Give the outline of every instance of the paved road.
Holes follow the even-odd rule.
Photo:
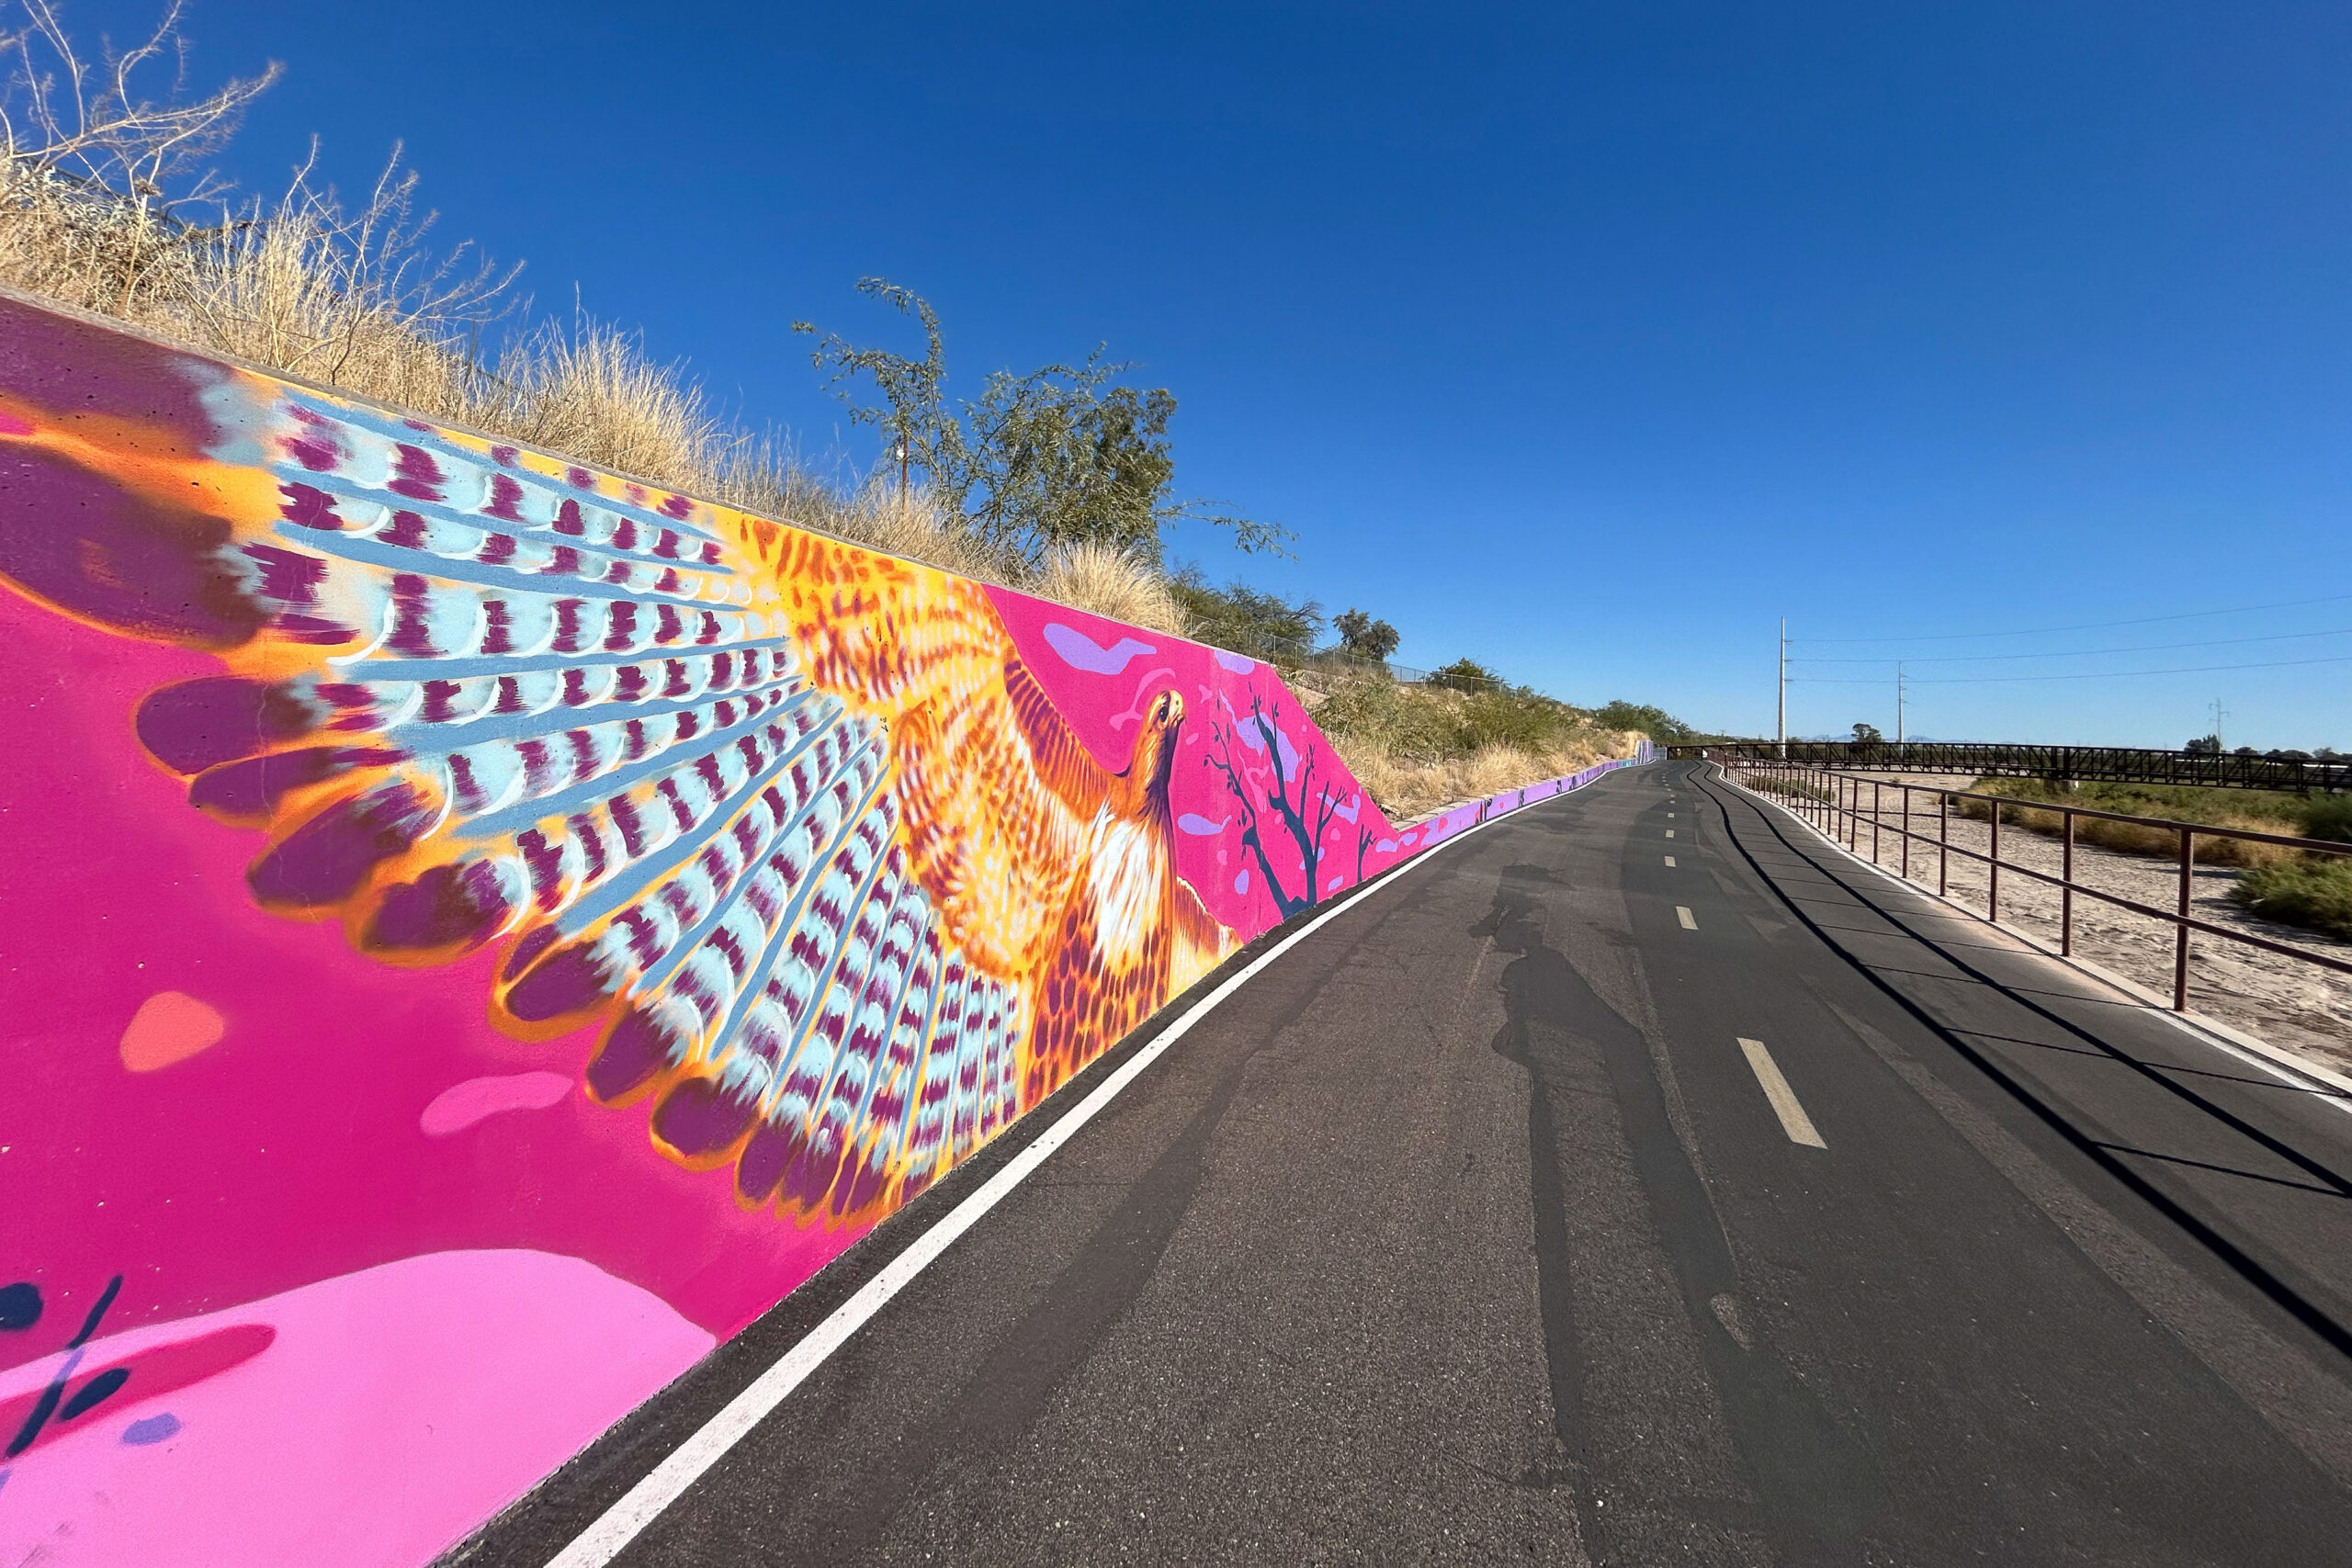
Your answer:
[[[894,1562],[2314,1564],[2352,1561],[2352,1109],[2228,1053],[1853,863],[1739,791],[1678,763],[1629,772],[1504,820],[1385,884],[1242,987],[889,1305],[622,1553],[630,1565]],[[539,1563],[977,1179],[979,1169],[928,1198],[611,1437],[474,1545],[469,1562]]]

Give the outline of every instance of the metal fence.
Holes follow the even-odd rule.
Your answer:
[[[1325,671],[1346,674],[1382,675],[1404,684],[1432,684],[1466,692],[1515,690],[1513,683],[1496,676],[1472,676],[1454,671],[1427,671],[1352,653],[1342,645],[1301,654],[1278,651],[1253,655],[1287,671]]]
[[[2352,759],[2324,759],[2146,749],[1973,742],[1795,741],[1750,740],[1670,747],[1669,755],[1685,760],[1702,755],[1887,772],[1954,773],[2305,792],[2352,789]]]
[[[2197,918],[2190,913],[2196,840],[2229,840],[2280,846],[2352,863],[2352,844],[2210,826],[1977,793],[1860,778],[1828,769],[1747,756],[1735,748],[1690,749],[1724,766],[1727,777],[1794,812],[1825,836],[1860,854],[1866,834],[1872,863],[1880,863],[1883,834],[1892,832],[1900,840],[1899,874],[1912,881],[1912,844],[1933,845],[1937,858],[1936,892],[1948,899],[1951,856],[1988,864],[1987,920],[1999,924],[2001,874],[2006,871],[2060,889],[2061,954],[2073,955],[2075,897],[2082,895],[2174,926],[2173,1010],[2186,1010],[2192,933],[2225,940],[2349,975],[2352,962]],[[2138,825],[2177,837],[2177,907],[2165,909],[2083,884],[2075,878],[2075,821],[2085,818]],[[2061,815],[2061,872],[2053,874],[2001,858],[2001,832],[2005,813],[2012,821],[2026,812]],[[1987,802],[1988,852],[1950,842],[1950,819],[1954,801]],[[1890,825],[1884,791],[1900,791],[1900,809]],[[1927,821],[1931,809],[1935,831],[1914,830],[1914,821]],[[1915,812],[1914,796],[1927,796],[1926,809]]]

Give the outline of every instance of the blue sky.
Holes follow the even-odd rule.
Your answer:
[[[2352,745],[2352,12],[2338,5],[1263,6],[410,4],[395,8],[201,0],[188,21],[200,82],[277,57],[289,68],[226,162],[248,186],[266,188],[317,131],[331,174],[356,186],[401,138],[448,234],[524,261],[537,300],[634,324],[752,418],[788,425],[809,455],[873,453],[820,389],[796,316],[867,341],[912,341],[851,287],[869,272],[914,287],[942,310],[961,384],[1108,344],[1178,394],[1179,482],[1296,529],[1296,561],[1239,558],[1209,535],[1178,542],[1210,570],[1387,616],[1419,665],[1467,655],[1572,700],[1650,700],[1707,727],[1769,732],[1776,618],[1804,638],[1798,655],[1872,660],[1795,668],[1869,684],[1792,686],[1793,732],[1893,724],[1893,658],[2149,647],[2112,657],[1917,664],[1911,728],[1928,736],[2178,745],[2224,704],[2231,745]],[[2348,661],[2132,678],[1988,682],[1984,677],[2332,660]],[[122,29],[149,8],[107,2],[71,11],[84,30]]]

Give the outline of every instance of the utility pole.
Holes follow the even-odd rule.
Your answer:
[[[2216,752],[2225,752],[2227,749],[2222,738],[2222,729],[2225,714],[2221,698],[2216,698],[2213,703],[2214,721],[2213,734],[2216,744]]]
[[[1897,739],[1898,745],[1904,744],[1905,738],[1905,679],[1902,661],[1897,662],[1897,726],[1898,729]]]
[[[1787,646],[1786,619],[1782,617],[1780,624],[1779,656],[1777,742],[1778,756],[1784,761],[1787,755],[1786,712],[1786,681]]]

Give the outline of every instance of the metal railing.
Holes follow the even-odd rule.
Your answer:
[[[1688,759],[1704,752],[1720,761],[1729,757],[1875,771],[2021,776],[2091,781],[2298,791],[2352,789],[2352,760],[2132,748],[1982,742],[1805,741],[1737,740],[1670,748],[1671,756]]]
[[[1364,674],[1379,674],[1403,684],[1431,684],[1465,692],[1511,692],[1519,689],[1513,682],[1489,672],[1467,673],[1457,669],[1424,670],[1356,653],[1341,645],[1302,652],[1278,649],[1250,655],[1287,671],[1339,671]]]
[[[1879,864],[1883,833],[1892,832],[1900,840],[1899,874],[1910,882],[1912,843],[1933,844],[1937,854],[1936,893],[1949,900],[1952,856],[1987,864],[1986,920],[2000,925],[2001,874],[2005,870],[2060,889],[2060,954],[2074,955],[2075,898],[2079,894],[2173,926],[2175,931],[2172,1009],[2186,1011],[2192,931],[2352,975],[2351,961],[2197,918],[2190,913],[2197,840],[2225,840],[2267,844],[2352,862],[2352,844],[2149,818],[2049,802],[1863,778],[1801,763],[1762,761],[1714,747],[1703,755],[1724,766],[1728,777],[1793,812],[1825,836],[1860,855],[1866,833],[1871,861]],[[2083,817],[2153,829],[2177,836],[2177,907],[2165,909],[2075,880],[2075,821]],[[2057,874],[2000,856],[2004,813],[2015,818],[2028,812],[2060,815],[2061,868]],[[1951,809],[1955,801],[1987,802],[1988,848],[1983,852],[1950,841]],[[1915,831],[1914,795],[1933,796],[1935,832]],[[1891,826],[1883,793],[1901,792],[1900,813]]]
[[[1427,682],[1432,672],[1356,653],[1339,644],[1331,648],[1314,649],[1302,653],[1276,651],[1257,656],[1280,667],[1312,671],[1317,669],[1337,670],[1358,673],[1384,675],[1401,683],[1419,684]]]

